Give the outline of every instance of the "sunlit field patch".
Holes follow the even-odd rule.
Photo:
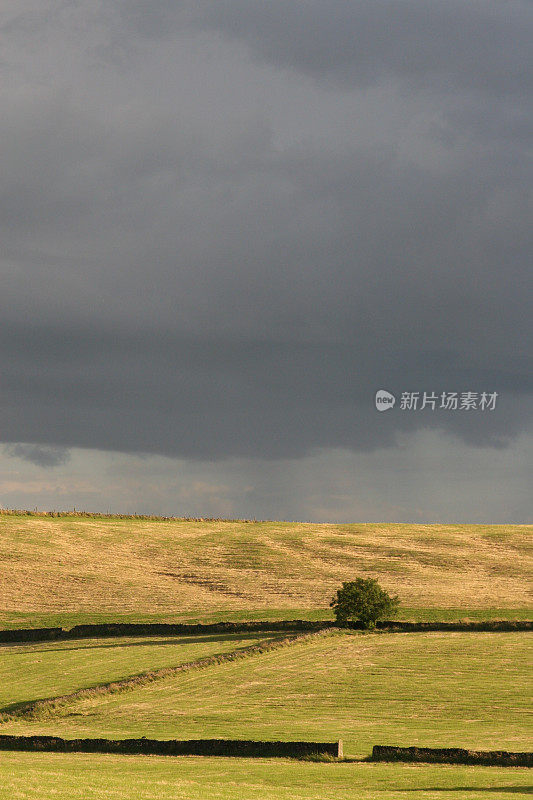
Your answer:
[[[243,634],[230,634],[195,637],[165,637],[82,639],[13,645],[0,645],[0,709],[12,704],[55,696],[109,681],[116,681],[145,671],[171,667],[206,656],[230,651],[250,645],[268,637]]]
[[[437,765],[341,763],[316,763],[285,760],[181,757],[177,758],[72,754],[5,753],[0,760],[0,800],[58,800],[177,800],[315,800],[431,800],[486,800],[491,797],[500,800],[516,800],[530,796],[531,776],[528,769]]]
[[[387,591],[401,597],[404,618],[524,618],[532,613],[528,579],[533,569],[531,525],[337,525],[272,522],[170,521],[129,518],[0,516],[0,626],[20,627],[123,619],[160,621],[330,616],[329,601],[340,584],[357,576],[376,577]]]
[[[111,738],[137,737],[194,739],[199,738],[282,739],[332,741],[342,737],[346,754],[361,757],[368,755],[374,743],[520,751],[529,749],[527,724],[529,705],[526,692],[532,654],[532,635],[523,633],[459,633],[361,634],[331,633],[313,637],[284,649],[256,655],[243,661],[214,665],[203,671],[180,674],[123,694],[91,698],[59,710],[55,716],[29,722],[14,720],[0,726],[1,733],[55,733],[66,738],[103,736]]]

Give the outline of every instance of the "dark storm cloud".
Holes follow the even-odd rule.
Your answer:
[[[267,457],[299,456],[311,448],[344,447],[367,450],[394,443],[395,432],[433,425],[459,434],[473,444],[502,445],[523,427],[526,412],[518,398],[529,387],[528,377],[512,366],[472,370],[446,353],[405,354],[399,365],[386,353],[366,362],[357,345],[307,344],[186,339],[178,336],[130,337],[70,330],[68,340],[63,331],[41,329],[31,336],[21,329],[11,330],[2,353],[4,383],[3,404],[4,424],[14,440],[46,441],[107,449],[153,452],[199,458],[261,455]],[[403,390],[501,391],[499,406],[495,412],[417,413],[397,412],[379,416],[373,407],[373,392],[383,384],[398,394]]]
[[[313,448],[344,447],[366,450],[394,442],[397,432],[435,426],[475,444],[502,445],[530,423],[531,184],[526,56],[531,38],[529,6],[521,3],[427,3],[223,2],[184,4],[130,2],[102,4],[99,14],[65,4],[34,5],[6,21],[7,60],[2,88],[0,230],[3,251],[0,332],[0,386],[2,440],[215,458],[230,456],[296,457]],[[397,393],[412,390],[500,392],[497,410],[490,413],[376,414],[373,393],[381,386]]]
[[[407,80],[411,87],[449,90],[470,89],[506,95],[527,92],[530,79],[531,57],[530,25],[533,21],[533,12],[529,2],[492,0],[449,0],[439,3],[428,3],[421,0],[304,0],[270,0],[266,2],[246,0],[198,0],[177,4],[167,0],[128,1],[122,4],[123,16],[142,35],[152,38],[167,37],[187,27],[215,31],[247,45],[254,56],[276,67],[300,71],[320,80],[329,79],[350,86],[374,84],[387,76],[395,80]]]
[[[19,458],[41,467],[54,467],[62,465],[68,462],[70,457],[68,450],[60,447],[50,447],[19,443],[14,445],[6,445],[3,450],[8,457]]]

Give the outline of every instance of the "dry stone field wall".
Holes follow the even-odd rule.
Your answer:
[[[204,624],[168,623],[110,623],[77,625],[70,629],[65,629],[60,627],[28,629],[10,629],[0,631],[0,643],[101,637],[146,636],[166,635],[181,636],[228,633],[279,632],[316,632],[338,627],[335,622],[298,620],[282,620],[284,621],[225,622]],[[468,632],[509,632],[533,630],[533,621],[503,621],[466,622],[419,622],[383,621],[376,624],[377,630],[396,632],[429,632],[433,631]],[[356,622],[350,622],[342,627],[351,630],[362,630],[363,624]]]

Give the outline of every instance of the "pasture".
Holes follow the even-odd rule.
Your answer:
[[[204,657],[243,648],[266,638],[247,634],[190,637],[122,637],[114,639],[88,639],[34,643],[27,645],[0,645],[0,708],[23,702],[61,695],[112,681],[118,681],[133,675],[172,667]]]
[[[533,636],[528,633],[447,633],[377,634],[330,632],[313,635],[283,648],[251,655],[239,661],[218,663],[202,670],[179,673],[128,691],[84,698],[29,720],[14,718],[0,726],[0,732],[22,735],[52,734],[68,738],[214,738],[270,740],[277,739],[331,741],[342,737],[345,755],[360,758],[368,756],[374,744],[462,747],[474,749],[523,751],[529,749],[530,734],[528,685],[533,652]],[[103,656],[94,647],[94,659],[98,663]]]
[[[531,771],[515,768],[365,763],[374,743],[516,751],[532,749],[528,705],[533,634],[522,632],[467,632],[368,633],[330,630],[287,642],[283,634],[232,633],[214,635],[75,639],[0,645],[0,734],[82,737],[185,739],[218,738],[344,741],[345,762],[325,763],[286,760],[10,752],[0,753],[0,799],[176,800],[241,800],[360,800],[479,800],[527,797]],[[308,525],[283,523],[199,522],[79,517],[0,516],[0,628],[107,621],[200,621],[260,619],[331,618],[327,603],[340,583],[355,576],[376,577],[386,589],[401,596],[400,619],[530,619],[531,526]],[[17,704],[52,698],[24,716]],[[141,674],[150,676],[138,684],[128,679]],[[55,705],[53,697],[73,694]],[[195,669],[194,661],[214,657]]]
[[[0,800],[134,800],[274,800],[517,800],[531,797],[531,775],[528,769],[461,766],[353,763],[314,763],[285,760],[215,759],[189,757],[177,758],[72,754],[6,753],[0,758]]]

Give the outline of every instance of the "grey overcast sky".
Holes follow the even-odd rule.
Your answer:
[[[329,521],[530,522],[533,431],[532,298],[532,146],[533,4],[524,0],[183,0],[3,0],[0,6],[0,506]],[[440,409],[441,393],[497,393],[494,409]],[[402,409],[403,392],[436,393],[436,409]],[[378,388],[397,396],[395,408],[379,413],[373,401]]]

